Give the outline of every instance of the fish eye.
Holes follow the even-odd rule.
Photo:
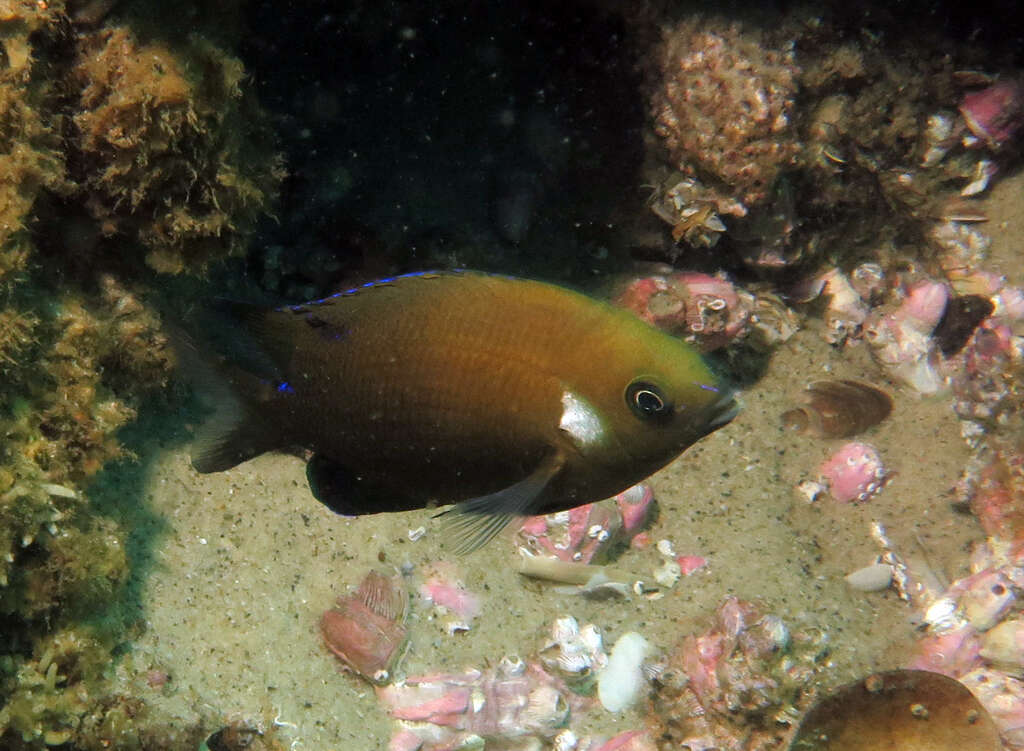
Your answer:
[[[657,385],[646,381],[635,381],[628,386],[625,393],[625,398],[628,406],[634,414],[642,419],[661,418],[669,416],[672,412],[672,404]]]

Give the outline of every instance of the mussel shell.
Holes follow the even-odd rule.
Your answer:
[[[928,671],[896,670],[874,674],[861,681],[846,685],[816,704],[805,716],[788,751],[975,751],[999,751],[1001,744],[997,728],[986,710],[963,684],[949,677]]]
[[[785,429],[821,438],[842,438],[854,436],[882,422],[891,412],[893,404],[891,397],[884,391],[869,384],[853,380],[824,380],[811,383],[801,395],[801,405],[782,414],[782,422]]]

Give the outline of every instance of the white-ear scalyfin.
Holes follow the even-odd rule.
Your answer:
[[[562,396],[563,411],[560,419],[559,428],[570,435],[579,448],[584,449],[601,442],[604,436],[604,427],[598,414],[586,400],[571,391],[565,390]]]

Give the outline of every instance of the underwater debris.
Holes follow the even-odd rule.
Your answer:
[[[893,670],[874,674],[838,689],[816,703],[802,720],[788,751],[871,751],[885,748],[913,751],[1000,751],[1001,745],[998,732],[990,714],[962,683],[941,674],[914,670]]]
[[[393,679],[394,668],[404,654],[407,638],[407,632],[404,625],[408,603],[408,594],[400,577],[388,577],[372,570],[364,578],[355,593],[337,599],[336,606],[322,615],[320,627],[326,646],[343,664],[362,677],[376,684],[386,683]]]
[[[843,578],[851,588],[858,591],[867,592],[883,591],[891,586],[894,580],[894,566],[888,563],[878,562],[855,570]]]
[[[538,653],[540,662],[551,675],[560,677],[573,692],[580,695],[589,696],[594,692],[598,675],[608,661],[608,656],[604,650],[602,634],[599,628],[593,624],[580,625],[572,615],[558,618],[552,624],[549,636],[542,645]]]
[[[684,241],[692,247],[714,247],[727,228],[720,216],[744,217],[747,213],[746,208],[735,199],[722,197],[693,178],[681,177],[677,174],[667,180],[665,184],[675,183],[667,189],[657,189],[648,202],[653,213],[672,227],[672,238],[677,243]]]
[[[823,380],[810,383],[800,395],[801,406],[785,411],[781,419],[785,429],[820,438],[846,438],[861,433],[885,420],[891,412],[893,404],[891,396],[877,387],[856,380]]]
[[[597,675],[597,691],[600,702],[607,711],[620,712],[635,704],[639,699],[646,682],[643,666],[652,647],[639,632],[631,631],[623,634],[618,638],[609,655],[607,662]]]

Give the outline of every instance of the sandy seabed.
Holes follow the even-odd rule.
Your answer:
[[[807,382],[826,377],[863,379],[888,388],[863,343],[839,352],[824,343],[815,320],[776,351],[763,379],[743,393],[744,410],[734,422],[708,437],[651,479],[660,508],[651,539],[670,539],[678,553],[705,556],[709,565],[681,581],[661,599],[590,601],[520,577],[512,568],[515,552],[507,534],[458,564],[467,587],[482,596],[483,610],[468,633],[448,636],[434,610],[413,596],[409,624],[411,647],[401,669],[407,675],[495,663],[503,654],[533,655],[555,616],[571,615],[602,628],[608,646],[624,631],[638,630],[659,650],[670,650],[684,635],[705,630],[716,607],[728,595],[757,600],[795,629],[817,626],[829,632],[832,666],[825,679],[836,684],[907,662],[914,643],[911,609],[891,591],[867,594],[851,590],[842,578],[880,553],[869,531],[873,520],[884,524],[899,549],[926,559],[948,581],[967,573],[967,547],[983,537],[975,519],[954,509],[952,490],[969,455],[947,397],[924,398],[897,388],[893,416],[861,438],[878,448],[893,477],[878,497],[862,505],[839,504],[824,496],[813,504],[795,490],[841,442],[784,433],[779,418]],[[386,747],[391,725],[368,683],[341,670],[319,640],[318,619],[339,595],[347,594],[372,567],[387,572],[410,563],[413,593],[424,564],[450,557],[440,545],[439,523],[426,511],[347,519],[335,516],[309,495],[301,460],[287,455],[265,455],[227,472],[202,477],[191,470],[185,445],[152,453],[142,499],[151,523],[151,564],[140,589],[146,629],[133,646],[137,671],[166,670],[171,679],[144,699],[157,711],[191,722],[200,716],[280,726],[281,737],[298,749],[369,749]],[[988,200],[993,269],[1018,275],[1020,234],[1011,218],[1024,184],[1019,176],[1001,183]],[[643,706],[618,716],[597,709],[571,723],[577,734],[616,732],[641,726]],[[662,559],[653,547],[626,551],[616,565],[634,572],[653,572]],[[422,525],[427,535],[411,543],[408,531]]]

